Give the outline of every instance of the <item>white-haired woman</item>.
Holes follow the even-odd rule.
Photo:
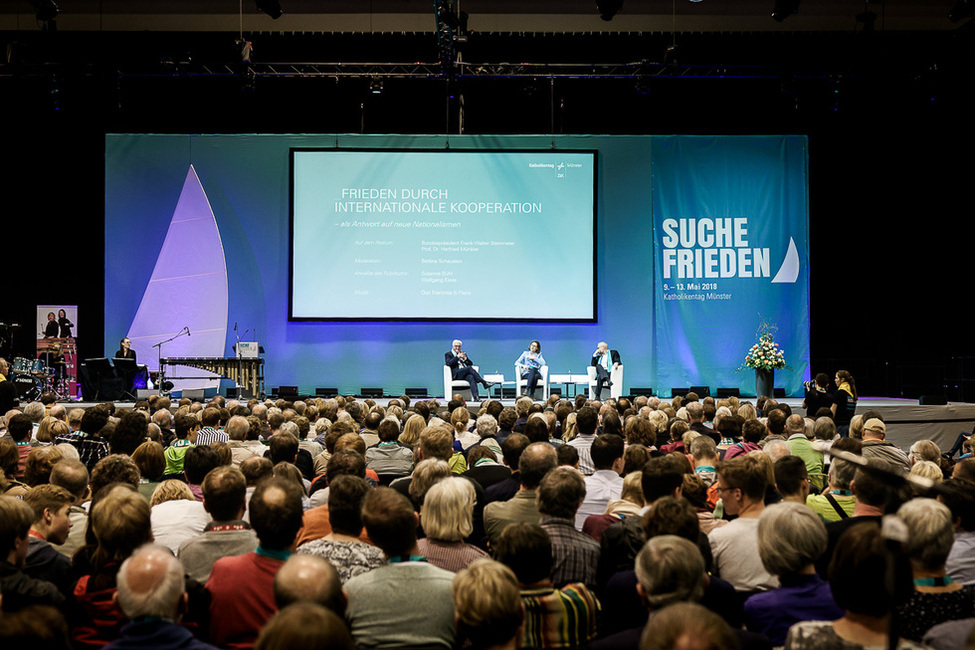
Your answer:
[[[903,637],[915,641],[920,641],[929,628],[944,622],[972,617],[975,612],[975,584],[961,585],[946,574],[945,565],[954,540],[954,529],[951,512],[948,507],[938,501],[928,498],[915,498],[902,505],[896,514],[907,525],[908,540],[903,547],[910,561],[914,579],[914,591],[910,599],[898,608],[899,626]]]
[[[765,509],[759,519],[757,532],[759,556],[766,570],[778,578],[780,587],[754,595],[745,602],[744,609],[746,626],[750,630],[766,634],[774,647],[783,645],[790,627],[797,622],[811,620],[835,620],[843,617],[844,612],[833,599],[829,585],[817,575],[814,564],[827,548],[827,531],[820,517],[805,505],[793,502],[782,502]]]
[[[475,489],[469,480],[459,477],[449,477],[434,484],[426,493],[420,515],[420,521],[425,537],[417,541],[421,553],[430,563],[446,570],[456,572],[464,568],[477,559],[489,557],[484,551],[464,541],[473,532],[473,511],[475,503]]]

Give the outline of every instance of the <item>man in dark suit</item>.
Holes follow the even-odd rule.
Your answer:
[[[595,390],[595,399],[601,400],[601,392],[604,386],[612,386],[612,382],[610,378],[610,372],[621,364],[620,356],[618,351],[614,349],[610,350],[606,342],[600,342],[592,358],[591,364],[596,370],[596,378],[597,382]]]
[[[453,380],[464,380],[469,382],[473,402],[479,400],[477,384],[481,384],[487,389],[494,385],[494,383],[485,381],[474,368],[474,364],[462,349],[462,341],[458,340],[453,340],[451,350],[445,353],[445,364],[451,368],[451,372]],[[451,396],[444,396],[448,398]]]

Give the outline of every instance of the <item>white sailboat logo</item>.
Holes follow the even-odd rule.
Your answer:
[[[790,237],[789,247],[784,260],[777,273],[771,282],[774,283],[795,283],[798,278],[800,266],[800,262],[798,252],[793,238]]]
[[[171,222],[140,304],[127,333],[140,360],[154,370],[158,364],[155,344],[172,337],[187,327],[192,336],[182,336],[165,344],[162,350],[162,357],[223,357],[225,352],[229,303],[227,270],[223,246],[216,220],[201,182],[194,168],[190,164]]]

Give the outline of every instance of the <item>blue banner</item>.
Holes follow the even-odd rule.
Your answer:
[[[668,396],[670,387],[706,386],[739,388],[743,395],[755,395],[755,371],[743,367],[746,352],[758,341],[758,332],[763,323],[772,327],[788,368],[776,371],[775,388],[784,388],[787,395],[802,395],[802,382],[809,377],[809,338],[807,140],[801,136],[715,137],[677,136],[653,138],[651,146],[651,194],[654,246],[654,309],[655,375],[660,394]]]

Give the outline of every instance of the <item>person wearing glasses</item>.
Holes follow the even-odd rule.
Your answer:
[[[515,364],[519,371],[522,378],[526,380],[526,391],[525,395],[533,399],[539,382],[542,378],[541,369],[546,363],[541,353],[541,348],[539,340],[532,340],[529,346],[529,349],[523,352]]]
[[[768,481],[766,471],[758,459],[747,454],[727,461],[720,461],[716,468],[716,491],[723,504],[724,512],[737,517],[729,523],[712,530],[708,536],[713,556],[715,575],[731,583],[742,597],[778,587],[778,579],[765,568],[758,553],[758,519],[765,508],[764,500]]]

